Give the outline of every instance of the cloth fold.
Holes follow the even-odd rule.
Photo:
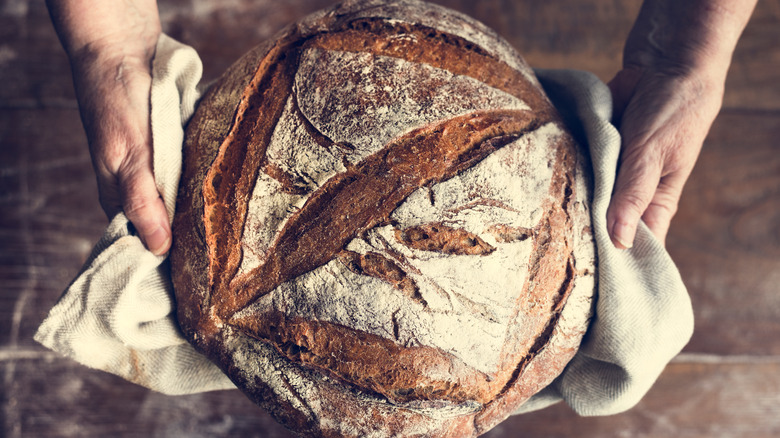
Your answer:
[[[522,406],[518,413],[539,409],[564,399],[580,415],[610,415],[633,407],[653,384],[671,358],[681,350],[692,334],[693,318],[690,300],[677,270],[669,255],[642,223],[639,228],[633,249],[620,251],[613,247],[606,232],[606,212],[615,178],[620,145],[619,132],[610,124],[611,98],[608,88],[591,73],[569,70],[538,70],[537,75],[551,98],[581,141],[588,144],[594,171],[593,225],[598,249],[599,286],[595,317],[579,351],[559,379]],[[155,256],[146,250],[124,215],[115,216],[80,272],[41,325],[34,339],[42,344],[89,367],[98,368],[159,392],[175,395],[235,387],[218,368],[192,348],[182,336],[176,323],[173,292],[166,258]],[[151,100],[155,179],[171,219],[174,212],[182,159],[183,127],[196,108],[202,71],[201,61],[194,50],[162,34],[155,54]]]
[[[37,331],[34,339],[47,347],[90,367],[103,370],[162,393],[177,395],[220,389],[234,388],[232,382],[212,363],[193,349],[180,333],[176,320],[172,286],[166,257],[156,256],[147,250],[123,213],[114,217],[77,277],[50,312]],[[195,50],[162,34],[158,42],[153,67],[151,98],[153,149],[153,164],[156,184],[165,204],[169,218],[173,218],[181,167],[184,126],[193,113],[200,95],[198,86],[202,75],[202,64]]]
[[[644,223],[640,222],[633,247],[628,250],[616,250],[607,232],[606,214],[615,182],[621,141],[618,131],[611,123],[612,101],[608,87],[591,73],[568,70],[536,70],[540,81],[553,102],[576,135],[585,136],[594,172],[594,190],[591,211],[598,256],[598,294],[594,319],[579,350],[564,372],[548,390],[557,392],[579,415],[609,415],[624,411],[634,406],[650,388],[668,363],[688,343],[693,331],[693,314],[690,299],[681,277],[672,259]]]

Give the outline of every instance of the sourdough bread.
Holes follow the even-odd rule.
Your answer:
[[[490,429],[559,375],[578,347],[591,315],[596,264],[590,224],[588,164],[523,59],[493,32],[474,20],[438,6],[416,1],[347,1],[293,24],[272,41],[257,47],[232,66],[205,95],[187,129],[171,259],[180,326],[191,343],[215,362],[250,397],[292,430],[314,436],[475,436]]]

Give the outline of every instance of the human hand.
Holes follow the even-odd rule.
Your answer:
[[[56,28],[70,59],[81,117],[87,135],[93,165],[97,178],[101,206],[109,219],[122,210],[133,224],[139,236],[149,250],[158,255],[166,253],[171,246],[171,232],[167,212],[155,184],[152,162],[152,142],[150,116],[151,64],[157,40],[161,31],[155,2],[147,0],[111,2],[92,2],[79,0],[63,1],[49,0],[48,5]]]
[[[741,0],[728,4],[729,0],[698,0],[687,2],[672,0],[646,0],[626,43],[624,54],[624,67],[608,84],[613,94],[614,116],[623,140],[615,189],[607,214],[608,231],[615,246],[623,250],[632,246],[640,217],[663,244],[683,188],[693,168],[705,138],[721,106],[726,74],[736,42],[752,11],[756,0]]]
[[[622,147],[616,183],[607,215],[608,230],[616,247],[626,249],[632,245],[640,217],[660,242],[664,242],[672,218],[676,211],[683,187],[693,168],[707,133],[720,108],[722,99],[722,84],[709,82],[706,74],[691,72],[680,74],[652,68],[626,67],[608,83],[613,95],[616,120],[622,135]]]
[[[72,64],[82,121],[86,131],[93,165],[97,178],[100,204],[109,218],[123,211],[148,249],[158,255],[164,254],[171,246],[171,232],[167,213],[155,183],[153,171],[150,108],[151,75],[148,62],[126,57],[121,59],[91,60],[78,60]]]

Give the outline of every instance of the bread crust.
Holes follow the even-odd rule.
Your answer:
[[[272,41],[255,48],[229,69],[205,95],[187,129],[171,259],[179,322],[187,339],[222,368],[241,390],[293,431],[314,436],[474,436],[486,432],[558,376],[577,349],[589,321],[595,287],[595,253],[590,230],[588,164],[524,61],[491,31],[468,17],[420,1],[347,1],[286,28]],[[504,310],[500,350],[482,365],[461,352],[403,337],[404,326],[393,313],[389,329],[373,332],[316,315],[323,309],[292,311],[278,291],[327,268],[350,280],[385,285],[377,294],[392,293],[419,309],[432,308],[417,254],[478,258],[496,255],[503,245],[520,242],[527,248],[522,284]],[[538,191],[532,227],[494,223],[484,232],[441,220],[403,226],[410,200],[427,189],[433,206],[436,189],[500,156],[505,165],[532,179],[537,171],[550,174]],[[416,81],[430,77],[464,97],[477,84],[495,91],[492,98],[477,96],[474,110],[444,116],[432,110],[402,121],[414,127],[391,136],[385,125],[352,126],[322,108],[311,90],[349,88],[353,76],[375,64]],[[296,121],[286,133],[335,158],[328,172],[296,174],[301,159],[278,159],[288,151],[275,149],[287,119]],[[246,235],[258,212],[252,210],[262,180],[271,181],[280,198],[291,203],[273,214],[272,238],[250,240]],[[511,163],[511,152],[528,146],[535,138],[549,169],[543,171]],[[512,211],[513,207],[478,192],[468,194],[467,203],[447,213],[479,208]],[[360,117],[393,100],[392,90],[378,97],[365,91],[355,91]],[[415,98],[438,110],[432,82],[418,87]],[[328,72],[326,65],[358,64],[341,72],[343,79]],[[490,306],[468,301],[468,306],[490,314]],[[347,138],[369,138],[354,144],[337,138],[344,131]],[[339,111],[352,104],[336,95]]]

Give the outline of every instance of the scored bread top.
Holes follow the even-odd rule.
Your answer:
[[[406,423],[441,430],[465,424],[476,430],[493,424],[558,375],[575,350],[589,320],[595,262],[587,208],[588,187],[584,161],[526,64],[502,40],[471,19],[422,2],[347,2],[297,23],[272,42],[255,49],[229,70],[204,98],[187,131],[184,171],[175,221],[172,263],[180,323],[189,341],[219,364],[243,390],[295,430],[343,430],[351,421],[325,427],[326,419],[338,419],[349,404],[378,408],[389,430],[404,430]],[[417,420],[398,421],[399,409]],[[482,423],[453,419],[478,415]],[[340,401],[324,406],[318,402],[331,396]]]

